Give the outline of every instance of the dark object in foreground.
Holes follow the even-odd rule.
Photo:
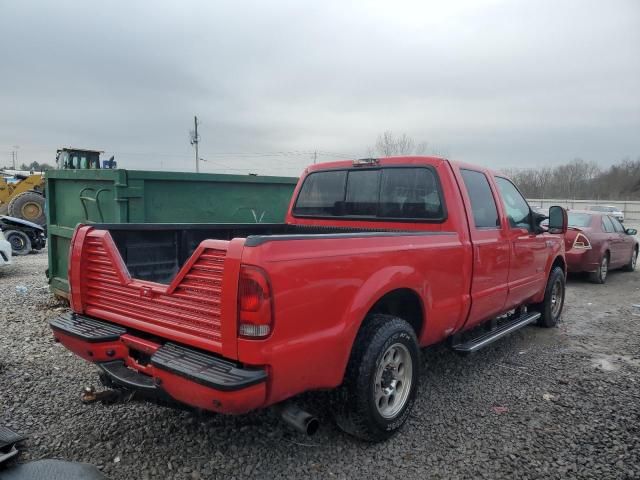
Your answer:
[[[18,465],[2,472],[1,476],[2,480],[105,480],[107,479],[95,466],[87,464],[70,462],[52,459],[45,459]]]
[[[18,455],[18,451],[16,445],[25,438],[24,436],[14,432],[6,427],[0,426],[0,465],[4,463]]]

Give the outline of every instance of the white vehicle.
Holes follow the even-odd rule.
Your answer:
[[[5,239],[4,234],[0,230],[0,267],[2,266],[11,264],[12,252],[12,248],[10,243]]]
[[[593,206],[590,206],[589,210],[599,212],[603,212],[613,216],[621,222],[625,221],[624,220],[624,215],[622,211],[617,207],[610,205],[597,205]]]

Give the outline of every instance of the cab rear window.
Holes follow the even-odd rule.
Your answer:
[[[293,209],[294,216],[311,217],[338,217],[389,220],[397,219],[427,221],[444,221],[445,211],[439,181],[434,170],[427,167],[390,167],[373,169],[334,170],[310,173],[305,179]]]

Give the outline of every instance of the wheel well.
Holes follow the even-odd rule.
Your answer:
[[[551,267],[551,271],[552,269],[558,266],[566,273],[567,272],[565,259],[559,256],[554,261]]]
[[[386,294],[378,300],[368,313],[367,316],[378,313],[392,315],[401,318],[409,323],[419,339],[424,323],[422,303],[417,293],[410,289],[397,289]]]

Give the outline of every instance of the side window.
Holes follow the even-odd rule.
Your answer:
[[[602,217],[602,223],[603,231],[608,233],[612,233],[615,231],[613,223],[609,217],[604,215]]]
[[[382,170],[382,179],[380,193],[380,205],[378,217],[390,218],[427,219],[439,220],[444,218],[444,211],[439,191],[434,173],[428,168],[387,168]]]
[[[608,217],[611,221],[613,224],[614,228],[617,233],[624,233],[625,231],[624,227],[622,225],[617,218],[613,217]]]
[[[461,172],[465,186],[469,196],[473,213],[474,223],[476,228],[495,228],[500,226],[495,200],[492,194],[490,186],[486,176],[482,173],[477,171],[462,169]]]
[[[532,232],[532,228],[529,205],[511,181],[501,177],[496,177],[496,182],[498,186],[509,221],[512,228],[525,228]]]

